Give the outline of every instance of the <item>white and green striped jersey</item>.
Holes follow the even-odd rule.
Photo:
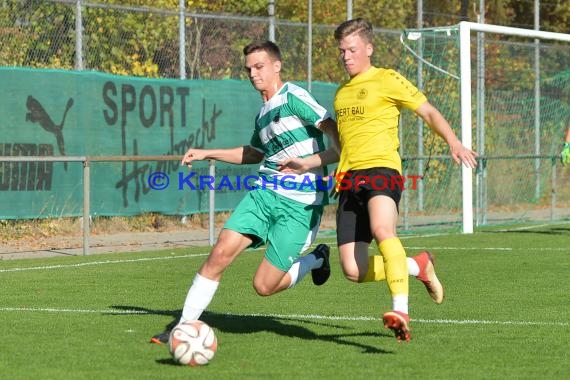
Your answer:
[[[317,126],[321,121],[331,117],[330,113],[316,101],[308,91],[294,84],[286,82],[283,86],[272,98],[265,102],[255,120],[255,130],[250,143],[252,147],[265,154],[264,160],[261,164],[259,171],[260,180],[255,184],[276,192],[288,198],[306,204],[316,205],[323,204],[327,184],[322,184],[322,178],[328,175],[326,167],[316,168],[307,173],[300,175],[280,173],[277,169],[277,163],[287,158],[296,157],[306,157],[326,150],[322,132]]]

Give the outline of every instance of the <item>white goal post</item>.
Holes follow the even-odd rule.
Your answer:
[[[471,32],[479,32],[499,34],[524,37],[529,38],[570,42],[570,34],[557,33],[487,24],[482,24],[470,22],[459,22],[459,28],[460,50],[460,91],[461,125],[461,138],[462,142],[467,148],[472,149],[472,99],[471,66]],[[473,233],[474,216],[473,207],[473,185],[472,170],[462,165],[462,206],[463,210],[462,233]]]

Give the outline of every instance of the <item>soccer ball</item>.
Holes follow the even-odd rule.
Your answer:
[[[208,364],[213,357],[217,349],[217,339],[213,329],[203,321],[197,320],[181,322],[173,328],[169,336],[169,349],[175,361],[180,364],[194,367]]]

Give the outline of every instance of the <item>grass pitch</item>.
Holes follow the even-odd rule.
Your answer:
[[[272,379],[468,379],[558,379],[570,376],[570,224],[555,225],[484,229],[472,235],[445,234],[403,236],[402,240],[410,256],[425,248],[436,253],[436,269],[446,289],[446,299],[442,305],[434,304],[419,281],[410,279],[410,306],[412,337],[411,343],[398,343],[390,332],[382,328],[381,315],[391,307],[386,283],[353,284],[342,277],[335,248],[331,256],[332,276],[324,286],[314,287],[309,277],[296,287],[267,298],[258,297],[250,284],[263,251],[247,251],[228,269],[209,309],[201,318],[214,328],[220,345],[215,357],[207,367],[189,368],[174,364],[166,347],[148,343],[150,337],[161,330],[178,316],[194,274],[208,253],[206,248],[45,259],[0,261],[0,323],[3,328],[0,372],[5,379]]]

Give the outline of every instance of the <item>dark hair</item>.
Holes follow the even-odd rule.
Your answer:
[[[338,41],[353,33],[357,33],[365,42],[372,43],[373,37],[373,28],[371,24],[363,18],[355,18],[357,19],[348,20],[342,23],[338,26],[334,32],[334,38]]]
[[[267,40],[268,41],[254,42],[249,44],[243,48],[243,52],[244,56],[246,56],[252,53],[259,51],[265,51],[273,60],[277,61],[281,61],[281,53],[279,48],[274,42]]]

